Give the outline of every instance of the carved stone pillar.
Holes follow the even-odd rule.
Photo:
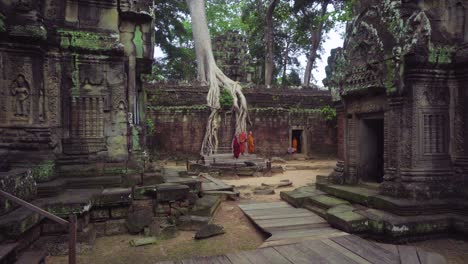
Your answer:
[[[451,159],[449,153],[450,131],[449,127],[450,123],[449,114],[449,90],[447,82],[448,76],[447,72],[442,70],[430,69],[419,69],[411,71],[408,75],[408,80],[411,86],[413,94],[412,125],[411,123],[411,132],[411,158],[410,162],[401,166],[401,177],[402,181],[403,195],[415,199],[427,199],[445,197],[449,195],[453,192],[453,183],[454,177]]]
[[[345,153],[345,139],[346,117],[346,113],[344,107],[341,102],[336,102],[335,107],[337,114],[337,154],[338,160],[335,168],[331,175],[332,179],[335,183],[340,183],[340,184],[344,183],[344,175]]]
[[[400,196],[401,180],[399,172],[400,164],[400,150],[402,143],[401,139],[405,136],[403,127],[404,127],[403,113],[404,97],[390,97],[387,99],[389,108],[385,113],[384,122],[385,122],[384,139],[384,181],[380,186],[382,194],[393,196]]]

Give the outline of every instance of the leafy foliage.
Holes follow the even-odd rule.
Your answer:
[[[231,107],[233,104],[233,98],[231,94],[228,90],[222,88],[220,96],[220,101],[221,107],[226,108]]]
[[[330,121],[335,120],[336,116],[337,116],[336,109],[330,106],[326,106],[322,108],[321,107],[320,111],[323,117],[326,121]]]

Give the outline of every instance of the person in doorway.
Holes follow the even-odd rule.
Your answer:
[[[298,142],[297,138],[295,137],[293,137],[292,144],[293,153],[296,153],[297,152]]]
[[[240,136],[239,134],[240,148],[240,154],[244,155],[245,151],[245,146],[247,138],[246,132],[241,132]]]
[[[233,139],[232,147],[233,149],[233,154],[235,159],[238,159],[240,154],[240,146],[237,135],[235,135]]]
[[[253,154],[254,152],[254,138],[252,134],[252,131],[249,131],[248,139],[247,140],[248,146],[248,150],[249,154]]]

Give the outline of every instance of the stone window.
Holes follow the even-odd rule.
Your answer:
[[[423,144],[424,154],[442,154],[447,152],[447,144],[446,140],[447,136],[446,127],[446,116],[442,114],[423,114]]]

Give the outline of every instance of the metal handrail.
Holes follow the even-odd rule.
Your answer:
[[[19,198],[4,191],[0,190],[0,195],[7,199],[12,201],[33,211],[53,221],[65,226],[69,226],[69,252],[68,256],[69,264],[76,264],[76,249],[77,227],[77,218],[75,214],[69,214],[69,222],[34,205]]]

